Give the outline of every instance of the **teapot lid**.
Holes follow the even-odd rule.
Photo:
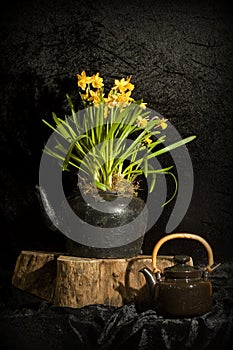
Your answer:
[[[173,258],[176,264],[174,266],[166,268],[164,271],[164,274],[165,278],[174,279],[193,278],[200,278],[201,276],[201,272],[199,268],[189,265],[185,264],[190,261],[190,257],[189,256],[181,255],[177,255]]]

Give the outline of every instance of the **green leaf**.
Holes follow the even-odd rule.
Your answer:
[[[154,156],[158,157],[156,156],[163,154],[181,146],[189,142],[190,142],[196,138],[196,136],[192,136],[188,137],[177,142],[165,147],[165,148],[162,149],[154,153],[153,152],[153,157]]]
[[[152,175],[152,179],[151,184],[149,190],[150,194],[152,192],[154,188],[156,183],[156,178],[157,180],[156,175],[156,173],[153,173]]]
[[[101,190],[105,191],[109,190],[109,187],[106,185],[96,180],[95,183],[96,187]]]
[[[163,207],[173,200],[176,195],[178,188],[178,183],[176,178],[174,174],[170,172],[168,172],[164,174],[168,174],[172,176],[174,180],[175,184],[175,189],[173,194],[169,200],[165,202],[162,206]]]

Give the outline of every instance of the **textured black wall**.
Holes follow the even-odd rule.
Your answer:
[[[80,106],[75,75],[85,69],[90,74],[100,71],[109,87],[116,78],[132,75],[132,81],[135,85],[134,99],[143,97],[150,107],[169,119],[183,137],[196,133],[197,139],[188,146],[193,164],[195,180],[193,197],[188,212],[177,230],[203,234],[212,245],[218,261],[232,260],[233,226],[232,190],[233,172],[232,142],[233,56],[233,16],[230,6],[222,1],[115,1],[71,1],[37,1],[8,2],[5,10],[1,11],[1,46],[0,50],[1,64],[1,106],[0,145],[1,165],[0,169],[1,261],[3,268],[12,268],[21,249],[35,249],[54,250],[63,248],[64,236],[49,231],[42,218],[35,187],[38,182],[38,171],[41,152],[50,132],[41,123],[42,117],[50,118],[52,111],[62,114],[68,111],[65,96],[68,92],[77,108]],[[163,235],[165,224],[171,210],[172,206],[166,209],[156,227],[146,235],[143,252],[149,253],[159,237]],[[180,250],[201,258],[202,250],[180,241],[178,245],[170,245],[162,252],[169,253]]]

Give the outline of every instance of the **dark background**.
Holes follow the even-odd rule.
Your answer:
[[[184,219],[176,230],[197,233],[206,238],[212,246],[217,261],[225,262],[232,261],[233,235],[232,183],[233,177],[232,137],[233,93],[233,12],[227,1],[116,1],[53,1],[8,1],[1,10],[0,91],[1,120],[0,129],[0,204],[1,226],[0,264],[3,274],[10,278],[17,257],[21,250],[33,249],[46,250],[64,250],[64,237],[57,232],[51,231],[44,220],[36,190],[41,152],[50,132],[41,122],[42,117],[50,121],[52,111],[61,116],[69,112],[64,94],[69,93],[77,109],[81,107],[78,92],[76,74],[85,69],[89,75],[99,72],[106,82],[106,87],[110,87],[115,79],[131,75],[135,88],[132,96],[136,99],[143,97],[148,106],[169,119],[183,137],[195,134],[198,138],[188,146],[194,169],[194,192],[190,206]],[[173,203],[164,210],[162,218],[146,236],[143,248],[145,254],[150,254],[154,245],[163,234]],[[172,254],[177,250],[191,255],[199,261],[205,253],[202,248],[182,242],[162,248],[161,253]]]
[[[109,1],[35,0],[11,1],[1,3],[0,18],[0,105],[1,109],[0,130],[0,222],[1,237],[0,254],[0,341],[1,349],[20,350],[84,349],[88,350],[147,349],[232,349],[233,314],[232,285],[233,212],[232,205],[233,157],[232,126],[233,104],[233,14],[230,2],[220,1],[165,1],[161,0]],[[40,205],[37,190],[39,165],[43,147],[51,131],[42,124],[42,117],[51,121],[51,113],[55,112],[61,116],[69,112],[65,95],[69,94],[77,109],[82,107],[79,100],[76,75],[85,69],[90,75],[99,71],[106,83],[106,88],[110,87],[115,79],[131,75],[135,88],[132,96],[136,99],[143,97],[148,106],[169,119],[183,137],[195,134],[197,140],[187,145],[193,163],[194,175],[194,190],[192,200],[186,215],[176,230],[197,233],[207,239],[213,248],[215,260],[223,264],[210,275],[213,284],[214,306],[212,312],[200,317],[181,320],[170,320],[159,317],[154,309],[139,313],[133,304],[117,308],[106,305],[92,305],[77,309],[58,307],[12,286],[11,279],[16,260],[21,250],[63,251],[65,247],[65,236],[50,229]],[[167,243],[161,250],[161,254],[185,253],[191,255],[197,263],[205,261],[207,255],[200,243],[178,240]],[[143,249],[144,254],[150,254],[154,245],[165,233],[166,224],[175,202],[168,204],[154,228],[146,234]]]

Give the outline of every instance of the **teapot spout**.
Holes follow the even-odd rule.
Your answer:
[[[151,292],[152,294],[154,290],[157,283],[156,278],[154,274],[151,270],[146,267],[145,267],[138,271],[141,272],[144,276]]]

